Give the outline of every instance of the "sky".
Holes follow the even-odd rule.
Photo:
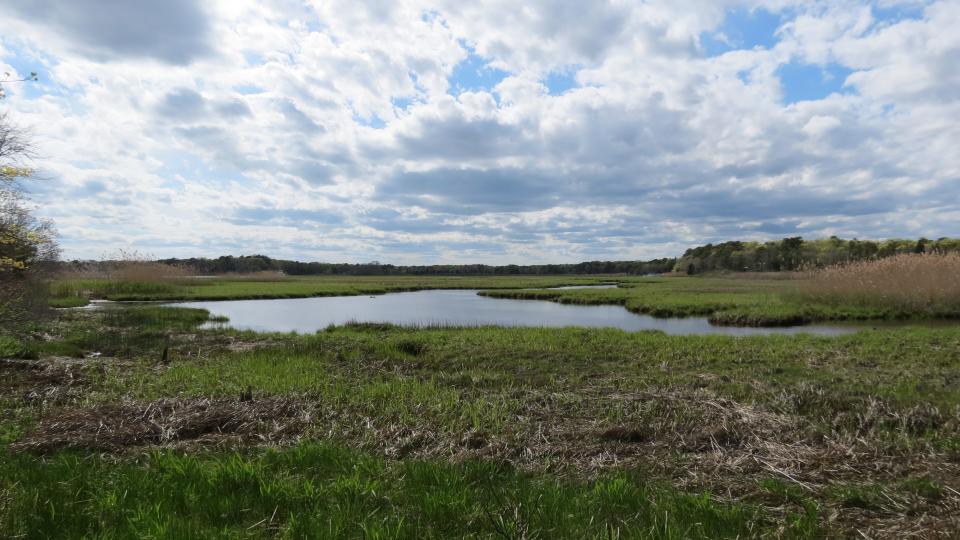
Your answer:
[[[279,258],[341,262],[522,264],[644,259],[679,255],[687,247],[728,240],[769,240],[788,236],[866,238],[960,236],[960,0],[932,1],[651,0],[645,1],[264,0],[4,0],[0,5],[0,70],[15,78],[37,71],[35,83],[7,83],[0,111],[31,132],[39,155],[29,188],[38,213],[56,223],[65,260],[96,258],[124,249],[158,257],[262,254]]]

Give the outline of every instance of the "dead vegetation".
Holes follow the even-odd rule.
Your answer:
[[[251,392],[232,399],[166,399],[53,410],[43,416],[36,428],[12,446],[19,451],[47,452],[68,447],[115,452],[146,446],[186,447],[209,446],[290,445],[304,438],[328,438],[397,458],[411,457],[453,460],[481,458],[509,463],[521,469],[588,477],[618,467],[640,468],[692,492],[708,490],[723,499],[758,502],[774,512],[801,511],[804,497],[828,501],[831,519],[840,530],[859,531],[869,537],[928,537],[933,532],[960,528],[960,458],[922,444],[911,447],[890,444],[877,430],[898,424],[904,429],[958,429],[958,415],[918,410],[904,415],[878,403],[857,415],[857,428],[824,434],[800,416],[772,412],[719,397],[703,389],[622,393],[595,386],[572,401],[569,395],[530,392],[522,397],[522,407],[504,429],[493,432],[474,429],[452,429],[425,416],[418,422],[370,414],[366,410],[329,404],[316,395],[258,397]],[[914,493],[893,487],[910,478],[924,478],[937,487],[935,494]],[[867,498],[857,494],[830,498],[838,485],[884,486]],[[624,412],[621,422],[612,422],[604,412],[615,408]],[[764,488],[772,481],[790,495]]]
[[[842,305],[855,304],[899,310],[904,312],[922,314],[960,314],[960,253],[923,253],[919,254],[902,254],[876,260],[854,262],[830,267],[813,273],[800,286],[801,293],[810,300],[827,305]]]
[[[13,446],[14,449],[45,452],[65,448],[82,448],[106,451],[116,451],[135,446],[152,445],[176,446],[181,443],[275,443],[296,438],[310,418],[310,407],[294,399],[276,397],[260,400],[255,400],[163,399],[148,403],[105,404],[87,408],[57,411],[45,416],[33,432]]]
[[[69,358],[50,358],[43,361],[6,359],[0,361],[0,393],[9,396],[19,396],[24,403],[31,406],[53,406],[71,403],[82,397],[87,378],[82,362]]]

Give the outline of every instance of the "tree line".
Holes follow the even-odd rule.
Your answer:
[[[931,240],[924,238],[917,240],[893,239],[880,241],[851,239],[847,240],[832,236],[826,239],[805,240],[801,237],[791,237],[776,241],[758,242],[732,241],[701,246],[687,250],[674,264],[674,272],[689,274],[720,271],[761,272],[792,271],[819,268],[847,262],[877,259],[903,253],[948,252],[960,252],[960,239],[946,238]]]
[[[270,271],[278,271],[290,275],[554,275],[577,274],[627,274],[640,275],[670,272],[673,268],[677,259],[667,258],[646,261],[592,261],[573,264],[507,265],[500,266],[480,264],[448,265],[404,265],[382,264],[376,262],[352,264],[344,263],[304,262],[271,258],[263,255],[223,256],[215,258],[162,259],[158,262],[189,269],[198,274],[247,273]]]
[[[960,239],[949,238],[909,240],[904,239],[874,240],[846,240],[833,236],[826,239],[806,240],[801,237],[790,237],[774,241],[732,241],[695,247],[687,250],[679,258],[664,258],[645,261],[591,261],[572,264],[508,265],[465,264],[459,265],[394,265],[375,262],[354,264],[346,263],[304,262],[271,258],[265,255],[223,256],[216,258],[170,258],[157,261],[204,275],[233,273],[280,272],[290,275],[573,275],[606,274],[648,275],[672,272],[691,275],[712,272],[776,272],[820,268],[840,263],[881,258],[902,253],[947,252],[960,252]]]

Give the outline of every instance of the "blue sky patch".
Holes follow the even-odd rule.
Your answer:
[[[781,80],[784,93],[784,103],[789,105],[796,102],[822,99],[834,93],[848,93],[852,91],[843,87],[844,81],[853,72],[849,68],[835,63],[824,66],[793,62],[782,65],[778,70],[778,74]]]
[[[246,64],[250,66],[257,66],[261,65],[265,63],[265,57],[261,54],[257,52],[253,51],[244,51],[243,54]]]
[[[452,94],[456,95],[465,91],[490,91],[509,74],[505,71],[490,67],[488,61],[475,53],[472,49],[468,47],[469,55],[455,66],[452,74],[448,79]]]
[[[782,21],[781,16],[763,9],[750,10],[745,8],[737,8],[728,11],[721,26],[714,31],[701,34],[700,41],[705,53],[709,57],[718,56],[732,50],[743,49],[752,49],[756,47],[771,48],[778,42],[775,34]]]
[[[366,118],[356,114],[354,114],[352,118],[354,122],[358,124],[363,126],[368,127],[375,129],[382,129],[386,127],[387,123],[377,115],[372,115]]]
[[[546,77],[543,82],[548,89],[550,95],[557,96],[579,86],[575,78],[576,70],[572,70],[556,71],[550,72]]]
[[[262,88],[257,86],[251,85],[236,85],[232,87],[235,91],[243,95],[250,95],[263,93],[266,91]]]
[[[405,110],[411,106],[415,101],[411,98],[392,98],[391,103],[394,107],[398,109]]]
[[[10,78],[27,78],[31,72],[37,72],[39,81],[31,81],[4,83],[7,94],[15,93],[32,100],[47,94],[62,95],[58,87],[50,80],[49,67],[56,64],[51,59],[38,57],[19,47],[13,46],[8,46],[8,54],[3,57],[3,62],[15,69],[17,73],[11,73],[9,77],[0,72],[0,79],[6,80]]]
[[[873,17],[883,26],[891,25],[904,20],[919,20],[923,18],[925,4],[912,4],[908,5],[897,5],[886,7],[875,5],[871,7]]]

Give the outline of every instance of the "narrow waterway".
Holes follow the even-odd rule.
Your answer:
[[[569,327],[618,328],[629,331],[658,330],[674,335],[712,334],[741,336],[750,335],[807,333],[821,335],[842,335],[857,331],[858,327],[847,325],[816,325],[769,328],[750,328],[713,326],[704,317],[681,318],[659,318],[633,313],[620,306],[590,306],[563,304],[546,301],[499,299],[476,295],[476,290],[428,290],[371,296],[343,296],[290,299],[187,302],[174,305],[207,309],[213,314],[228,317],[230,327],[260,331],[312,333],[332,325],[340,325],[350,322],[374,322],[413,326],[438,325],[454,326]]]

